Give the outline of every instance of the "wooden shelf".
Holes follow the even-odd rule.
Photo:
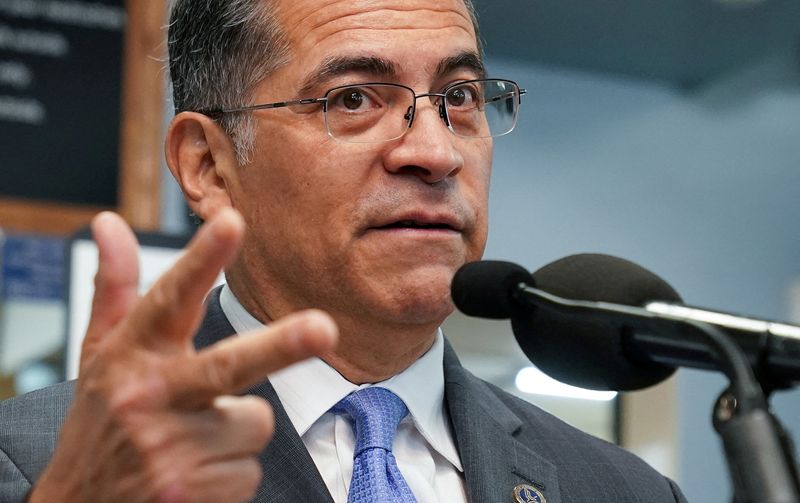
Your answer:
[[[0,199],[0,228],[11,230],[56,235],[68,235],[79,229],[88,225],[94,215],[104,210],[113,209],[96,206],[72,205],[12,199]]]

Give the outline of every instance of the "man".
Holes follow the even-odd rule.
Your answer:
[[[452,309],[448,285],[459,265],[480,258],[487,235],[487,203],[493,136],[511,131],[521,92],[511,81],[485,80],[472,8],[462,0],[237,0],[179,0],[173,8],[169,31],[170,63],[177,112],[167,135],[166,158],[193,212],[207,222],[178,264],[142,300],[136,297],[135,239],[116,215],[101,214],[92,225],[101,255],[93,311],[82,354],[80,380],[7,402],[0,410],[0,491],[3,501],[125,501],[435,501],[662,502],[683,500],[677,488],[633,456],[580,432],[477,379],[463,369],[437,329]],[[366,449],[380,458],[384,496],[360,499],[372,458],[363,463],[361,413],[351,398],[376,387],[395,413],[387,447]],[[221,267],[226,267],[227,287],[210,295],[202,324],[202,298]],[[235,395],[251,386],[249,397]]]

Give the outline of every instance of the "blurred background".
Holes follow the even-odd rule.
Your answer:
[[[800,324],[800,2],[792,0],[476,0],[491,75],[516,80],[526,91],[517,131],[496,141],[488,258],[510,260],[533,270],[567,254],[605,252],[635,261],[665,278],[690,304]],[[163,68],[165,1],[90,1],[0,0],[0,260],[0,395],[8,397],[66,378],[67,339],[78,313],[85,312],[85,294],[69,290],[92,277],[91,245],[79,231],[102,208],[116,209],[145,234],[156,255],[174,253],[193,228],[180,192],[163,166],[160,142],[172,113]],[[516,345],[508,322],[475,320],[455,314],[444,327],[469,369],[590,432],[624,445],[679,482],[690,501],[712,503],[731,501],[722,449],[710,422],[711,406],[727,383],[720,374],[682,369],[667,382],[649,390],[616,396],[587,395],[540,380]],[[777,392],[772,400],[778,417],[800,440],[800,391]],[[152,261],[151,276],[165,266],[160,258]]]

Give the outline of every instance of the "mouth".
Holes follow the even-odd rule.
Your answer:
[[[428,222],[408,219],[410,220],[403,220],[392,222],[388,224],[376,227],[374,228],[380,230],[403,229],[435,230],[458,231],[453,226],[445,222]]]
[[[446,235],[459,234],[463,232],[464,226],[462,222],[457,217],[452,215],[448,212],[435,213],[423,212],[410,212],[412,213],[398,214],[390,216],[374,223],[368,230],[375,231],[403,232],[408,234],[427,235]]]

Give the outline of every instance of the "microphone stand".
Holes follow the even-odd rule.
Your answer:
[[[722,441],[730,476],[733,483],[733,503],[800,503],[800,478],[794,457],[792,443],[779,421],[771,412],[760,382],[756,378],[742,350],[722,331],[709,324],[688,321],[684,322],[704,335],[716,354],[719,365],[730,381],[730,386],[718,398],[713,408],[712,422]]]
[[[790,439],[776,417],[771,413],[760,382],[756,377],[744,352],[726,333],[711,324],[655,313],[636,307],[600,302],[579,301],[562,298],[521,283],[513,293],[515,301],[521,306],[543,307],[557,312],[603,320],[625,320],[641,326],[664,329],[668,327],[679,334],[688,327],[707,343],[709,351],[730,381],[730,385],[716,401],[713,411],[713,424],[721,438],[733,487],[733,503],[800,503],[800,479]]]

